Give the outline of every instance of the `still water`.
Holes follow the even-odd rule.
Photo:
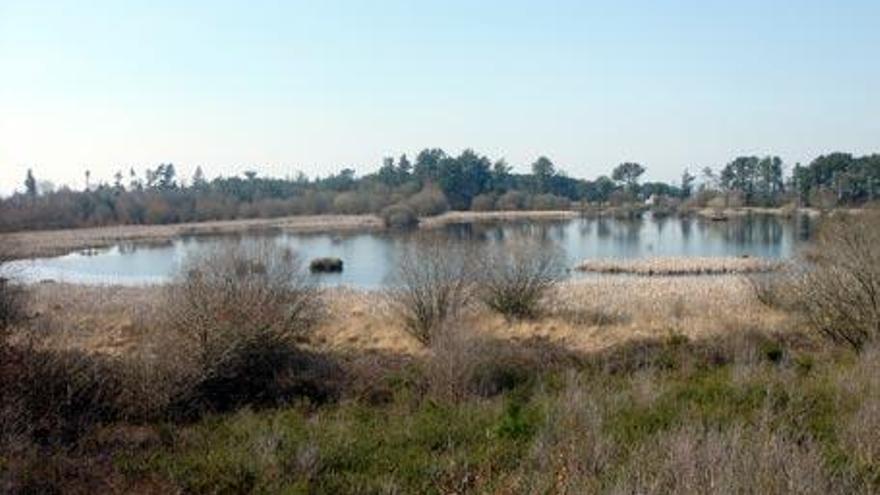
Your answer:
[[[812,220],[805,216],[794,219],[784,219],[769,215],[752,215],[723,222],[715,222],[694,218],[647,218],[632,221],[581,218],[561,221],[538,221],[450,224],[432,233],[457,242],[504,243],[523,235],[554,243],[563,251],[570,268],[586,258],[634,258],[660,256],[735,256],[746,255],[778,259],[792,256],[810,237],[813,229]],[[84,283],[133,285],[165,282],[176,272],[185,258],[218,243],[265,241],[266,237],[249,234],[238,236],[180,238],[158,246],[126,244],[92,252],[76,252],[64,256],[16,261],[5,266],[3,271],[29,281],[51,280]],[[418,240],[419,233],[393,232],[363,232],[359,233],[282,234],[268,236],[269,240],[291,248],[306,262],[316,257],[329,256],[340,257],[344,262],[343,273],[317,276],[321,283],[373,288],[385,284],[399,254]]]

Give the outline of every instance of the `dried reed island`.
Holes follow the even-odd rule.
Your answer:
[[[741,268],[695,275],[665,260],[648,261],[650,276],[599,275],[566,281],[560,251],[544,241],[525,238],[502,249],[445,241],[427,231],[399,260],[392,285],[371,291],[315,286],[297,254],[271,243],[230,244],[189,257],[169,284],[141,287],[0,283],[0,493],[876,493],[880,488],[880,245],[880,214],[868,210],[857,215],[836,215],[823,221],[809,253],[775,270]]]

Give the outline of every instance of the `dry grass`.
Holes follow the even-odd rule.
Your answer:
[[[487,310],[468,311],[463,316],[463,324],[481,336],[514,341],[543,338],[577,351],[596,351],[636,338],[666,337],[671,332],[697,338],[759,328],[780,328],[790,324],[790,316],[781,310],[764,306],[757,301],[747,281],[737,275],[645,278],[604,276],[566,282],[559,285],[546,298],[543,317],[539,319],[509,322],[503,316]],[[155,287],[107,287],[49,283],[33,286],[34,311],[40,315],[32,325],[50,335],[59,348],[79,348],[115,355],[148,351],[151,331],[162,326],[162,289]],[[393,303],[381,292],[329,287],[319,293],[328,314],[303,340],[307,348],[323,352],[378,352],[409,356],[423,356],[426,347],[410,334],[397,314]]]
[[[780,267],[780,263],[762,258],[744,257],[653,257],[638,259],[614,259],[586,260],[576,267],[578,271],[608,274],[630,274],[646,276],[716,275],[721,274],[738,274],[767,272],[776,270]]]

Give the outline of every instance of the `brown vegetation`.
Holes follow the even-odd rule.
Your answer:
[[[491,247],[479,256],[481,263],[478,279],[478,296],[488,307],[510,319],[536,318],[540,312],[540,304],[549,291],[560,281],[565,272],[564,256],[558,248],[551,244],[523,239],[503,246]]]
[[[795,310],[807,320],[810,326],[832,341],[847,344],[859,350],[880,335],[880,214],[866,211],[857,215],[839,215],[821,225],[814,245],[800,265],[773,280],[753,279],[752,285],[759,300],[766,304]]]
[[[781,264],[767,259],[748,257],[655,257],[636,259],[629,258],[623,259],[612,259],[590,260],[585,261],[576,267],[579,271],[610,274],[631,274],[649,276],[713,275],[722,274],[740,274],[772,271],[779,268]]]
[[[466,253],[466,248],[426,235],[415,246],[411,246],[397,259],[389,296],[392,305],[402,320],[407,331],[419,341],[425,344],[430,343],[437,333],[442,331],[447,323],[461,315],[467,305],[473,290],[473,258]]]

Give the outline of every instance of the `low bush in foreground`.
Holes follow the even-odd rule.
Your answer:
[[[307,333],[322,315],[322,304],[317,291],[294,254],[273,244],[241,244],[185,261],[178,279],[166,288],[168,338],[188,351],[181,357],[185,376],[182,390],[177,394],[175,408],[187,413],[233,409],[242,404],[272,403],[286,399],[282,383],[299,369],[315,369],[303,363],[309,357],[297,349],[296,340]]]

